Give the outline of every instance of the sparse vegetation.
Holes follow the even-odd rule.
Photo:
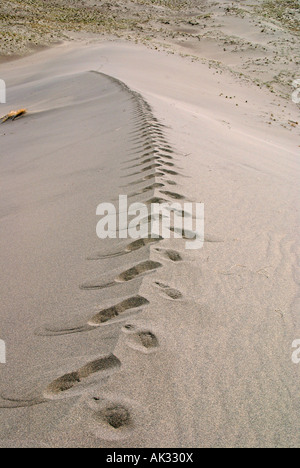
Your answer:
[[[286,27],[295,34],[300,35],[300,5],[299,0],[264,0],[261,5],[256,7],[256,11],[264,17],[270,19],[272,19],[278,22],[282,25]]]
[[[3,53],[8,53],[13,52],[17,41],[23,44],[18,44],[19,48],[24,49],[32,44],[36,45],[50,43],[68,37],[68,32],[72,32],[84,31],[94,33],[106,33],[111,34],[135,30],[138,22],[135,18],[124,17],[120,14],[114,14],[113,10],[109,8],[110,3],[104,4],[99,2],[91,7],[88,2],[76,0],[65,2],[61,0],[47,1],[49,0],[8,0],[0,5],[0,20],[2,41],[1,48]]]
[[[256,1],[254,5],[245,0],[240,0],[238,6],[229,2],[189,0],[6,0],[0,3],[0,54],[11,55],[26,53],[36,46],[48,45],[65,40],[80,39],[84,31],[84,38],[99,40],[101,36],[122,38],[133,42],[146,44],[150,47],[164,50],[171,54],[177,53],[194,61],[198,60],[218,70],[223,69],[253,81],[257,80],[273,92],[283,95],[290,95],[292,79],[299,70],[299,47],[300,15],[299,0],[266,0]],[[252,33],[247,37],[247,26],[256,29],[256,36],[264,35],[254,42]],[[240,34],[241,26],[245,28],[245,34]]]

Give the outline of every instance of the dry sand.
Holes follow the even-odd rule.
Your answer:
[[[121,38],[134,43],[141,43],[154,50],[164,50],[171,54],[176,53],[195,61],[200,61],[219,70],[226,70],[260,86],[266,86],[274,93],[286,96],[290,94],[292,79],[298,78],[300,50],[299,38],[300,30],[299,0],[220,0],[111,0],[107,1],[95,0],[7,0],[0,5],[0,33],[1,43],[0,50],[6,57],[25,54],[37,49],[65,41],[81,41],[98,42],[104,38]]]
[[[292,363],[292,342],[299,337],[299,125],[299,108],[288,100],[228,72],[208,67],[206,63],[120,41],[93,43],[89,40],[65,44],[1,66],[1,76],[8,85],[8,105],[1,105],[2,113],[24,106],[30,111],[25,118],[0,126],[0,227],[2,276],[0,338],[7,340],[8,362],[0,367],[0,447],[299,447],[299,366]],[[96,206],[103,201],[115,201],[119,194],[127,194],[137,201],[150,201],[154,196],[172,200],[165,192],[178,193],[187,199],[205,203],[205,242],[202,251],[186,251],[184,240],[166,240],[136,249],[131,240],[101,241],[96,236]],[[150,168],[149,158],[160,157],[159,167]],[[165,187],[152,187],[157,182]]]

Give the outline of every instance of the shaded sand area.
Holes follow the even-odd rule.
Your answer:
[[[292,363],[292,342],[299,337],[298,267],[299,259],[297,231],[299,224],[299,129],[296,123],[299,111],[296,105],[225,73],[221,76],[206,65],[120,42],[100,45],[65,45],[1,66],[1,76],[8,84],[8,104],[1,106],[4,114],[14,108],[25,107],[30,111],[23,119],[0,126],[0,227],[2,276],[1,287],[1,338],[7,341],[8,363],[0,368],[0,446],[92,447],[299,447],[298,366]],[[100,241],[96,235],[96,208],[99,203],[117,201],[119,194],[128,194],[132,201],[149,203],[154,200],[191,200],[205,203],[206,215],[204,249],[187,252],[184,239],[166,240],[155,243],[137,243],[127,239]]]

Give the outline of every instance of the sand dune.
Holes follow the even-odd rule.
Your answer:
[[[3,114],[21,106],[29,109],[26,117],[0,126],[0,213],[2,281],[1,286],[1,337],[6,338],[8,363],[0,368],[0,446],[88,447],[299,447],[297,404],[299,369],[291,360],[292,342],[299,336],[298,291],[298,264],[299,128],[288,125],[288,120],[297,121],[298,106],[230,75],[220,75],[205,65],[121,42],[89,45],[65,45],[1,66],[1,76],[8,85],[8,104],[2,106]],[[149,203],[154,200],[205,202],[206,215],[204,248],[198,251],[186,251],[184,239],[141,241],[122,239],[100,241],[96,235],[96,208],[100,202],[115,202],[120,194],[128,194],[133,201]]]

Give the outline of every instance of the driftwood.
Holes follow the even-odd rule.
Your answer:
[[[12,121],[16,120],[16,119],[21,117],[27,113],[27,110],[25,109],[20,109],[16,111],[12,111],[0,119],[2,124],[3,123],[4,123],[8,121],[8,120],[12,120]]]

